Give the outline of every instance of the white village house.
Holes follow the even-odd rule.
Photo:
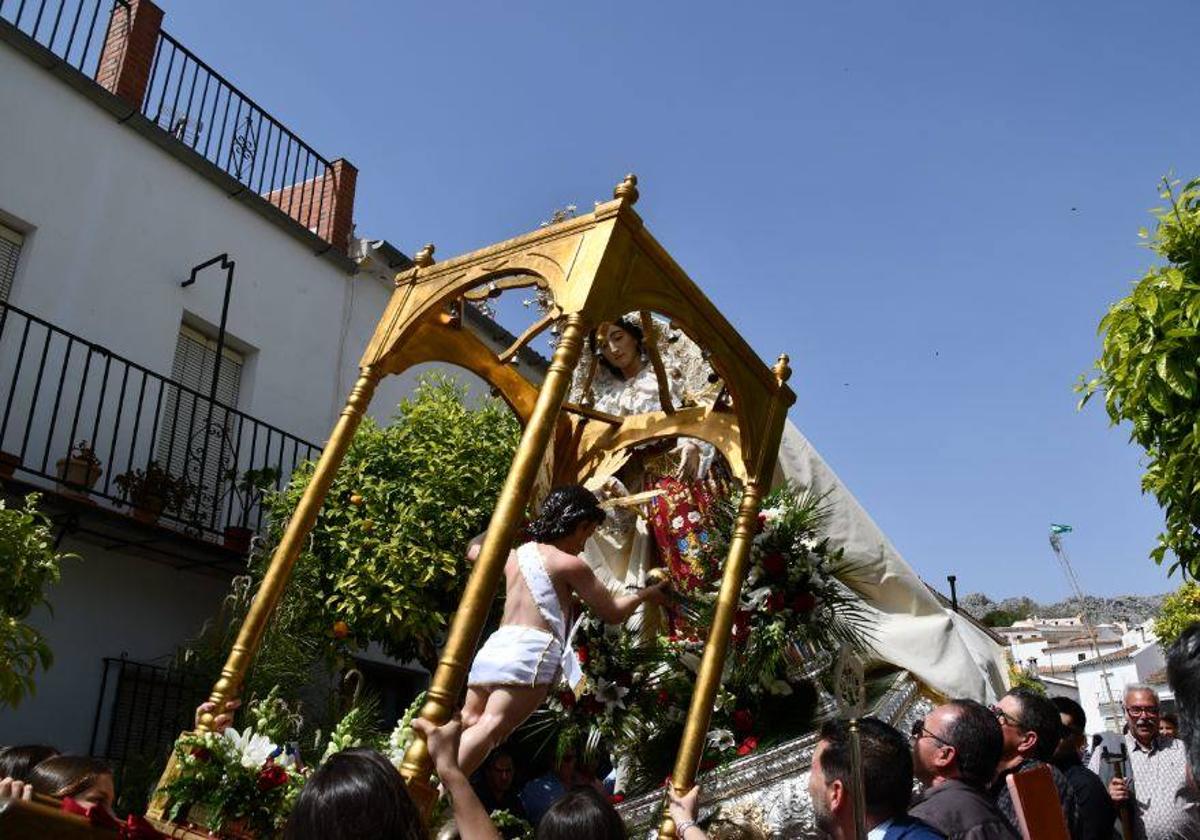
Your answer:
[[[356,374],[358,359],[392,290],[391,276],[409,260],[387,244],[352,237],[356,169],[347,162],[323,157],[163,29],[163,12],[145,0],[79,0],[57,3],[0,3],[0,305],[0,480],[9,505],[33,489],[41,492],[61,551],[76,553],[50,594],[54,612],[35,614],[57,658],[53,667],[37,676],[37,695],[14,710],[0,711],[0,743],[50,742],[62,749],[121,759],[169,742],[189,719],[199,687],[180,684],[166,666],[179,643],[196,634],[245,565],[245,534],[235,529],[261,525],[258,504],[229,491],[248,470],[271,470],[269,487],[282,487],[297,463],[318,454]],[[386,379],[372,405],[386,419],[412,380]]]

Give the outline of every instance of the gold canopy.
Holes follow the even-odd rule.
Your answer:
[[[682,794],[694,784],[763,494],[769,485],[788,406],[794,402],[787,356],[769,369],[644,226],[633,206],[638,197],[636,176],[629,175],[615,188],[613,200],[596,206],[593,212],[436,264],[431,244],[418,253],[413,267],[396,275],[394,293],[360,362],[361,372],[295,514],[291,518],[211,697],[216,711],[201,717],[200,729],[208,728],[229,699],[237,697],[245,674],[341,460],[380,378],[424,362],[446,362],[466,368],[488,382],[512,408],[524,425],[523,435],[453,622],[421,716],[439,725],[449,719],[462,694],[466,676],[546,450],[553,446],[555,483],[579,481],[605,470],[619,451],[656,438],[687,436],[709,441],[725,456],[744,489],[715,612],[672,777],[672,786]],[[714,405],[619,417],[564,402],[588,331],[631,310],[661,313],[705,350],[725,389]],[[499,354],[463,325],[463,306],[504,290],[534,286],[545,291],[549,313]],[[545,380],[536,386],[510,362],[518,351],[554,322],[561,330]],[[429,756],[419,737],[406,754],[401,770],[418,801],[431,802]],[[675,837],[674,825],[667,818],[659,836]]]

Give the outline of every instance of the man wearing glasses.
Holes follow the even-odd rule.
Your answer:
[[[909,811],[910,816],[917,817],[946,835],[949,840],[1019,840],[1019,835],[995,806],[986,793],[1001,754],[1003,741],[1000,727],[994,715],[983,704],[967,699],[960,699],[938,706],[925,719],[914,722],[911,737],[915,774],[927,788]]]
[[[1128,806],[1135,840],[1159,840],[1200,837],[1200,825],[1196,802],[1188,787],[1186,774],[1187,760],[1183,744],[1178,739],[1162,737],[1159,733],[1160,704],[1157,692],[1149,686],[1134,683],[1125,688],[1124,705],[1129,732],[1123,737],[1128,759],[1123,780],[1116,778],[1111,765],[1105,762],[1099,750],[1093,753],[1089,767],[1106,781],[1109,795],[1117,807]]]
[[[1077,801],[1066,777],[1050,763],[1060,740],[1062,726],[1058,710],[1049,699],[1028,689],[1016,688],[1004,695],[996,705],[990,707],[1001,728],[1003,747],[997,767],[997,776],[991,788],[997,807],[1014,826],[1018,824],[1015,808],[1007,783],[1007,776],[1046,765],[1050,769],[1071,838],[1082,837]]]

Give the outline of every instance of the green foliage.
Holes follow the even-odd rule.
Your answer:
[[[1025,688],[1044,696],[1046,693],[1045,685],[1039,680],[1018,667],[1010,661],[1009,666],[1009,677],[1010,687],[1014,689],[1019,688]]]
[[[52,652],[41,633],[26,622],[34,606],[46,603],[44,589],[59,580],[61,560],[69,556],[56,554],[49,521],[37,508],[38,494],[29,494],[20,508],[8,508],[4,500],[0,499],[0,592],[0,708],[17,706],[23,698],[35,692],[34,675],[38,668],[46,669],[53,663]]]
[[[1158,222],[1153,233],[1141,232],[1151,250],[1166,262],[1151,267],[1128,295],[1112,305],[1098,327],[1104,339],[1094,378],[1081,381],[1077,388],[1083,395],[1081,406],[1096,392],[1104,392],[1106,410],[1113,424],[1131,423],[1131,439],[1145,450],[1147,458],[1141,489],[1153,494],[1165,513],[1165,526],[1150,554],[1160,565],[1171,551],[1176,558],[1170,569],[1195,577],[1200,571],[1200,386],[1197,381],[1200,356],[1200,179],[1183,185],[1164,179],[1161,195],[1168,205],[1154,212]]]
[[[415,658],[432,668],[436,661],[437,645],[457,604],[467,573],[465,547],[470,538],[485,528],[520,436],[519,424],[505,405],[489,397],[476,406],[467,405],[467,388],[443,375],[423,377],[413,397],[401,402],[392,424],[384,428],[366,419],[351,444],[290,583],[290,597],[301,599],[309,631],[335,635],[350,646],[379,642],[387,654],[402,661]],[[311,464],[297,472],[287,490],[270,498],[273,543],[278,541],[284,525],[312,476]]]
[[[1200,621],[1200,585],[1193,581],[1187,581],[1177,591],[1166,596],[1163,601],[1160,611],[1154,620],[1154,632],[1163,648],[1169,647],[1188,627]]]
[[[1018,612],[998,608],[988,612],[982,617],[981,621],[985,626],[992,627],[1009,627],[1028,616],[1024,614]]]

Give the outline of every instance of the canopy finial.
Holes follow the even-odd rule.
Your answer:
[[[435,251],[435,247],[433,243],[427,243],[424,247],[419,250],[415,256],[414,260],[414,264],[418,267],[422,268],[430,266],[434,263],[433,255]]]
[[[629,173],[625,177],[614,189],[613,195],[614,199],[624,200],[631,205],[637,202],[639,195],[637,187],[638,179],[634,173]]]

